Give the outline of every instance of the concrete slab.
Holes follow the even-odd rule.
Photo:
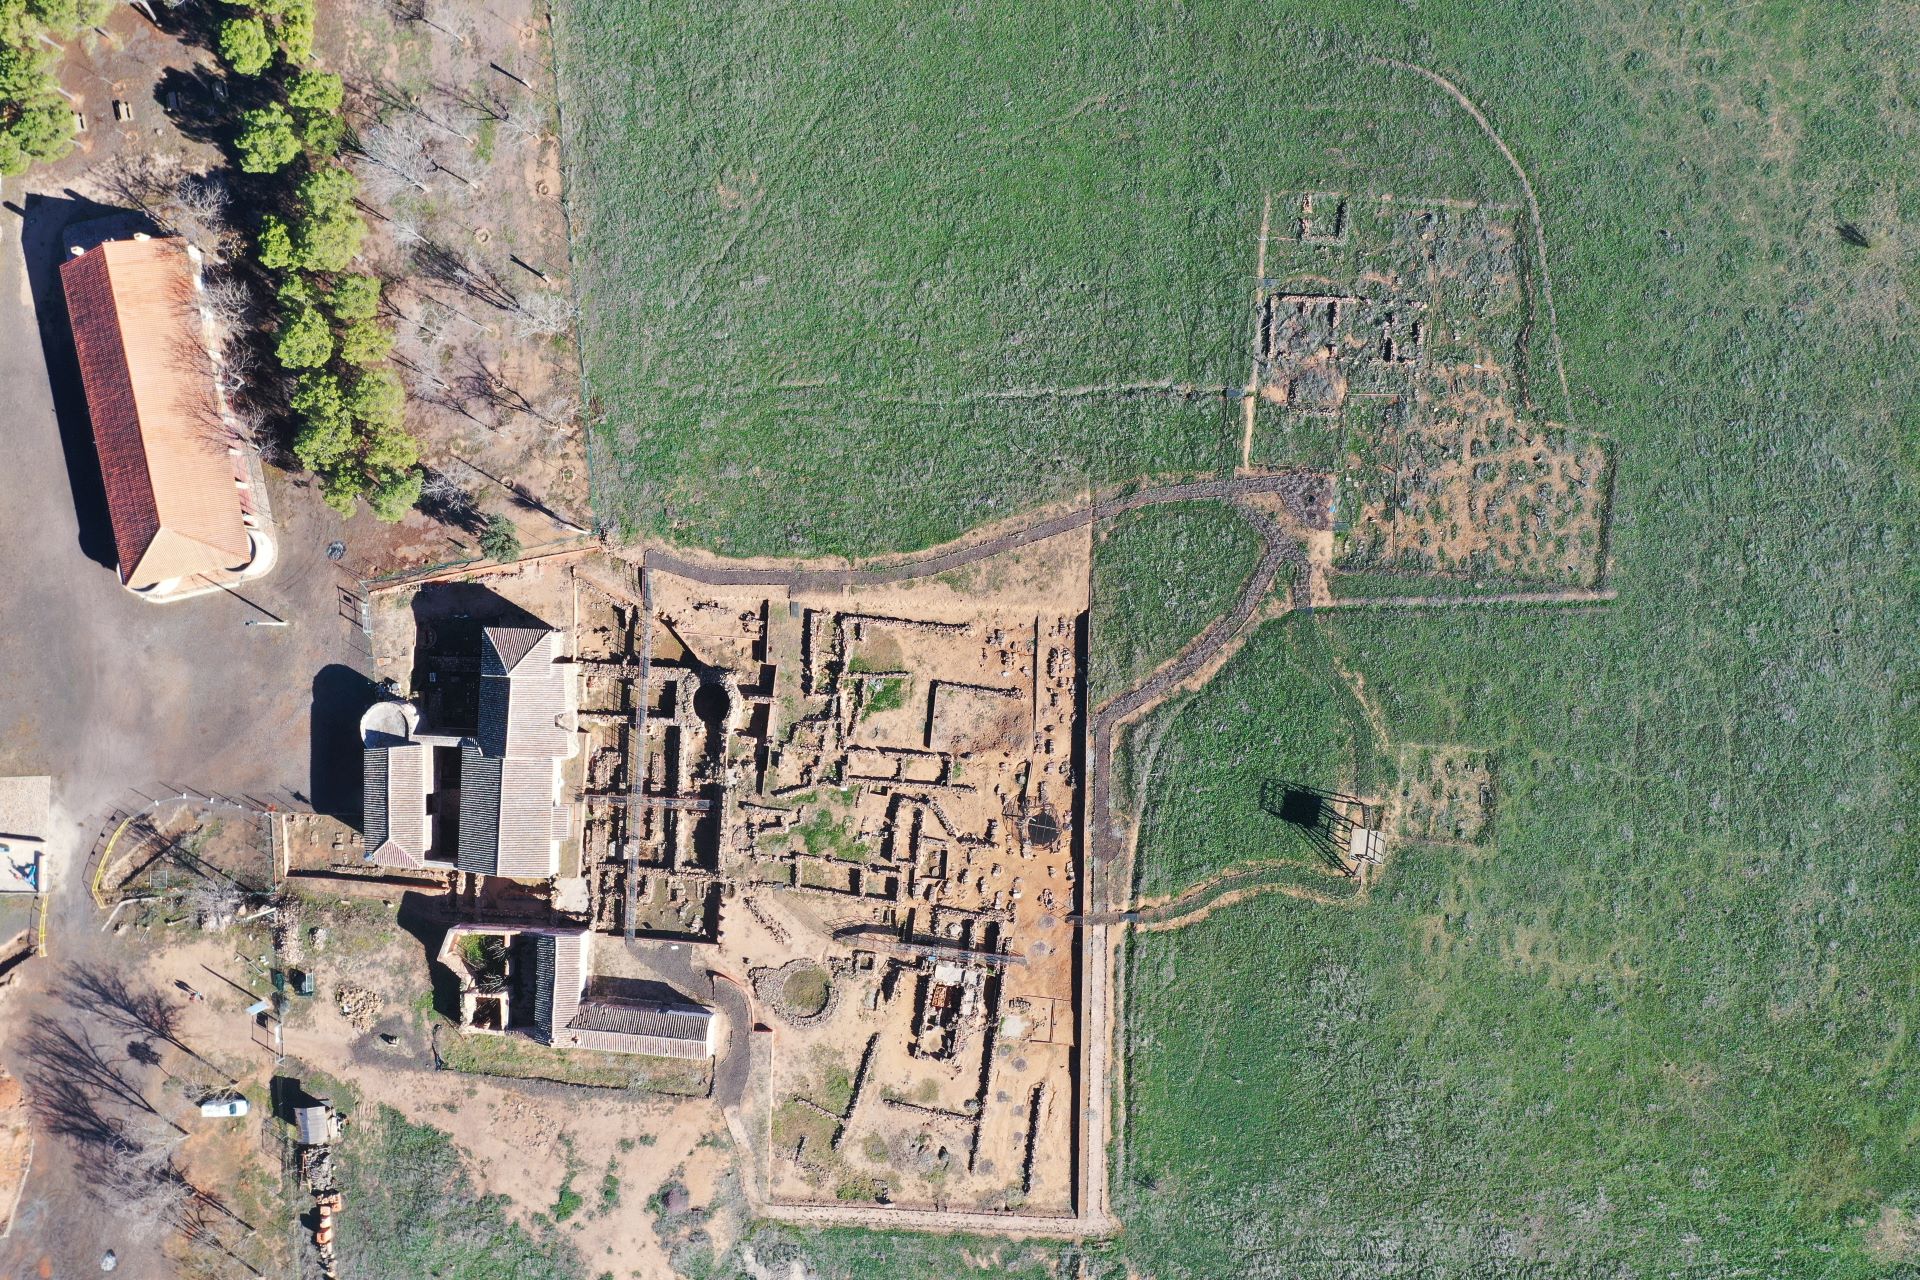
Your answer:
[[[0,894],[37,894],[45,889],[43,847],[51,827],[52,781],[50,776],[0,777]]]

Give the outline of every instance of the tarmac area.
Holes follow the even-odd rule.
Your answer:
[[[120,587],[104,496],[57,273],[66,226],[115,212],[69,193],[19,195],[9,182],[0,231],[0,382],[6,396],[5,451],[0,457],[0,607],[0,775],[47,774],[53,778],[53,820],[48,853],[47,953],[20,967],[0,1001],[0,1061],[13,1069],[24,1022],[76,963],[112,968],[133,961],[111,935],[101,933],[82,864],[112,812],[185,787],[297,810],[316,808],[355,816],[359,777],[357,719],[374,694],[354,578],[328,557],[329,544],[352,536],[310,488],[268,470],[278,562],[268,575],[241,588],[165,604],[139,599]],[[75,1186],[64,1143],[41,1142],[12,1238],[0,1242],[0,1275],[70,1274],[98,1269],[99,1205]],[[146,1269],[125,1256],[127,1275]]]

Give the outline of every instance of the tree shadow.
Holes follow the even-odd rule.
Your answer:
[[[99,460],[73,340],[59,269],[68,256],[69,237],[78,234],[86,241],[88,224],[100,224],[118,233],[159,230],[135,210],[101,204],[68,189],[63,196],[27,195],[21,226],[21,250],[38,326],[48,383],[65,460],[81,549],[86,558],[113,569],[119,562]]]
[[[235,110],[230,100],[229,80],[214,67],[196,66],[191,68],[168,68],[155,84],[154,98],[174,128],[184,136],[195,141],[225,147],[231,140]]]
[[[310,715],[310,740],[309,801],[316,812],[333,816],[357,828],[362,822],[364,774],[359,725],[363,715],[381,696],[380,686],[359,671],[337,662],[321,669],[313,679]]]

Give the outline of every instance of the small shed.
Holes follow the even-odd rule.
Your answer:
[[[296,1109],[294,1114],[299,1146],[318,1146],[330,1143],[333,1138],[332,1109],[329,1103],[324,1100],[313,1105],[303,1106]]]

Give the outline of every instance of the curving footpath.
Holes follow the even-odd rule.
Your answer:
[[[1095,522],[1154,505],[1202,501],[1233,501],[1260,494],[1278,496],[1305,521],[1313,518],[1305,505],[1308,494],[1324,480],[1320,473],[1297,471],[1210,479],[1155,486],[1095,499],[1071,510],[979,541],[964,541],[879,565],[810,569],[742,566],[690,558],[662,548],[650,547],[644,551],[643,565],[710,586],[776,585],[793,590],[835,591],[864,586],[888,585],[944,573],[1085,527]]]
[[[1296,882],[1303,876],[1319,876],[1325,874],[1311,862],[1272,861],[1249,864],[1212,876],[1174,896],[1123,910],[1114,910],[1078,917],[1082,924],[1126,924],[1147,932],[1174,930],[1201,921],[1217,909],[1263,893],[1276,892],[1325,905],[1337,905],[1364,897],[1364,888],[1349,878],[1324,875],[1329,885],[1340,887],[1344,892],[1321,892]]]
[[[1243,500],[1270,494],[1304,527],[1324,524],[1323,474],[1297,471],[1216,478],[1147,487],[1112,495],[1002,533],[878,564],[830,568],[757,567],[690,558],[664,548],[648,547],[640,556],[643,576],[657,570],[711,586],[776,586],[792,591],[828,592],[898,583],[951,571],[1145,507],[1199,501],[1232,501],[1261,536],[1265,550],[1232,609],[1178,655],[1136,686],[1093,712],[1091,753],[1086,772],[1089,869],[1114,865],[1118,843],[1107,808],[1113,730],[1201,671],[1242,630],[1268,597],[1283,565],[1294,566],[1293,603],[1306,604],[1309,576],[1305,550],[1274,517]],[[1113,1105],[1114,950],[1118,937],[1106,919],[1088,918],[1083,935],[1082,1042],[1077,1211],[1072,1217],[972,1212],[952,1209],[877,1209],[848,1206],[756,1203],[755,1211],[788,1222],[983,1231],[999,1235],[1072,1236],[1112,1232],[1116,1225],[1109,1208],[1107,1157]],[[715,1094],[734,1116],[745,1091],[746,1047],[732,1037],[716,1073]],[[1104,876],[1084,875],[1082,892],[1095,899]],[[1106,904],[1082,904],[1091,918]]]
[[[1092,714],[1090,757],[1087,773],[1089,826],[1088,853],[1092,870],[1118,865],[1120,850],[1119,835],[1111,821],[1109,775],[1115,729],[1166,698],[1176,688],[1199,672],[1239,633],[1270,594],[1283,563],[1295,568],[1291,600],[1296,608],[1304,604],[1309,586],[1305,554],[1297,541],[1270,515],[1244,505],[1238,508],[1259,533],[1265,546],[1261,558],[1247,579],[1232,610],[1216,620],[1182,652],[1131,689],[1110,700]],[[1107,904],[1087,904],[1090,914],[1113,909]],[[1089,890],[1099,881],[1089,875]]]

